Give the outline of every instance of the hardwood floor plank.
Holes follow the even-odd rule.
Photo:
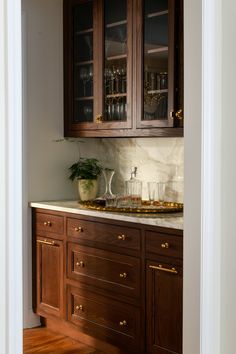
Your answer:
[[[28,329],[24,330],[24,354],[31,354],[35,353],[48,354],[106,354],[99,351],[94,348],[87,346],[70,338],[53,332],[45,328],[40,328]]]

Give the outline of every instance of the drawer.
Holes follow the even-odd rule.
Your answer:
[[[43,234],[53,233],[59,235],[63,235],[64,233],[64,220],[63,216],[54,215],[45,213],[36,213],[35,220],[36,234],[45,235]]]
[[[119,347],[123,344],[124,347],[131,346],[140,349],[140,321],[141,315],[140,308],[114,300],[105,297],[97,294],[72,287],[69,286],[67,290],[68,320],[72,322],[79,327],[85,332],[101,339],[110,341]]]
[[[74,279],[78,280],[83,283],[89,284],[103,289],[128,296],[137,297],[140,295],[140,260],[137,258],[106,251],[78,245],[73,243],[68,243],[68,277]]]
[[[145,233],[146,239],[146,252],[149,253],[156,254],[164,256],[180,258],[184,257],[183,256],[183,238],[169,234],[159,233],[152,231],[146,231],[146,235]]]
[[[76,219],[74,218],[67,218],[67,235],[81,240],[93,241],[97,243],[102,243],[108,245],[112,245],[134,250],[140,250],[141,239],[140,230],[123,226],[114,225],[101,223],[102,222],[96,222]]]

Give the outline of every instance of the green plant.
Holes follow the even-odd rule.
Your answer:
[[[90,180],[95,179],[101,174],[102,168],[102,167],[97,159],[93,158],[81,158],[75,163],[69,167],[69,169],[71,173],[69,177],[72,181],[77,178],[78,179],[86,179]]]

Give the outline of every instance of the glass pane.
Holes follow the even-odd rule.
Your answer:
[[[75,102],[74,121],[76,123],[88,122],[92,122],[93,120],[93,100],[76,100]]]
[[[104,38],[105,46],[104,80],[105,90],[104,88],[105,96],[105,100],[104,104],[105,108],[104,117],[105,121],[127,121],[127,0],[123,0],[119,1],[115,0],[105,0],[105,26],[104,30],[105,40]]]
[[[75,32],[83,31],[85,30],[92,29],[93,27],[93,1],[87,1],[89,2],[82,3],[78,5],[75,7],[74,16],[74,28]]]
[[[90,61],[93,59],[93,32],[89,33],[83,34],[76,34],[74,38],[74,58],[75,62],[79,62]]]
[[[74,102],[74,111],[73,122],[93,122],[93,46],[93,1],[88,1],[75,6],[73,21],[73,27],[74,31],[73,35],[74,51],[73,59],[74,58],[73,68],[74,84],[73,92]]]
[[[144,21],[144,101],[144,109],[143,120],[164,120],[168,119],[168,42],[168,0],[157,1],[155,0],[145,0],[144,11],[145,16]]]

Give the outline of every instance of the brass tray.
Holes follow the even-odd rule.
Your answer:
[[[142,201],[142,206],[138,208],[122,207],[108,207],[101,205],[97,204],[96,202],[90,201],[88,202],[79,202],[79,204],[87,209],[101,211],[115,212],[126,213],[133,213],[148,214],[163,213],[167,213],[182,212],[183,210],[183,204],[181,203],[169,202],[164,202],[160,204],[160,203],[156,202],[155,201],[153,205],[150,205],[150,202],[146,201]]]

